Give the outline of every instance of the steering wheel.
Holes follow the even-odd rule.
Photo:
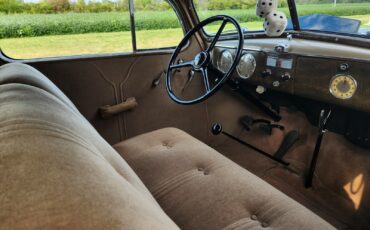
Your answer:
[[[166,77],[166,89],[171,99],[177,103],[187,105],[195,104],[203,101],[212,95],[222,87],[222,86],[235,70],[240,60],[242,52],[244,41],[242,30],[237,20],[232,17],[225,15],[216,15],[204,20],[188,32],[179,44],[171,57],[167,70]],[[213,88],[210,83],[208,72],[212,67],[211,58],[211,52],[218,41],[227,23],[230,23],[234,25],[236,29],[238,40],[238,46],[236,47],[235,58],[229,70],[224,73],[218,73],[223,76],[219,78]],[[202,95],[194,99],[185,100],[178,97],[174,92],[171,85],[171,80],[173,76],[173,71],[186,67],[191,67],[194,72],[199,72],[203,79],[205,91]],[[222,21],[221,25],[207,49],[200,52],[190,61],[186,61],[179,63],[175,63],[181,50],[187,45],[191,37],[207,25],[217,21]]]

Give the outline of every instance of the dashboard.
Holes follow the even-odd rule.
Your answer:
[[[237,78],[243,83],[253,85],[257,93],[262,94],[268,90],[278,91],[355,109],[370,112],[370,50],[362,48],[349,47],[344,45],[313,41],[307,41],[291,38],[267,39],[246,39],[241,59],[232,78]],[[232,41],[218,42],[212,56],[213,64],[222,72],[226,72],[234,60],[236,44]]]

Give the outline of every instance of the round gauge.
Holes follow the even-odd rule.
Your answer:
[[[352,97],[355,93],[357,88],[357,83],[355,79],[351,76],[349,75],[344,75],[340,74],[333,77],[331,80],[329,88],[332,95],[337,98],[340,99],[348,99]]]
[[[240,78],[245,79],[247,79],[252,76],[255,70],[256,66],[256,61],[253,55],[249,53],[247,53],[242,56],[239,63],[237,67],[237,71]]]
[[[233,62],[233,57],[230,51],[229,50],[225,50],[223,51],[222,51],[217,61],[217,66],[220,71],[224,73],[228,72]]]

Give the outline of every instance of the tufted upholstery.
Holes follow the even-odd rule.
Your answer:
[[[206,145],[180,130],[173,128],[166,128],[138,136],[113,146],[133,168],[165,211],[181,229],[257,229],[267,227],[275,229],[333,229],[330,225],[307,209],[271,186]]]
[[[331,229],[330,225],[297,203],[199,141],[185,133],[173,128],[164,129],[143,135],[118,144],[115,147],[129,164],[110,146],[99,135],[61,91],[37,70],[23,64],[9,64],[0,67],[0,229],[179,229],[178,226],[184,229],[243,229],[267,227],[285,229],[299,228],[306,229]]]
[[[137,176],[127,164],[110,145],[106,143],[66,97],[44,75],[29,66],[18,64],[0,66],[0,229],[83,229],[179,229],[163,211]]]

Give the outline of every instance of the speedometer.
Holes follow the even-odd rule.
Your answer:
[[[222,51],[217,61],[217,66],[220,71],[224,73],[228,72],[233,62],[233,57],[230,51],[229,50],[225,50],[223,51]]]
[[[249,53],[247,53],[242,56],[239,63],[237,67],[237,71],[240,78],[245,79],[246,79],[250,78],[253,74],[255,70],[256,66],[256,61],[253,55]]]

